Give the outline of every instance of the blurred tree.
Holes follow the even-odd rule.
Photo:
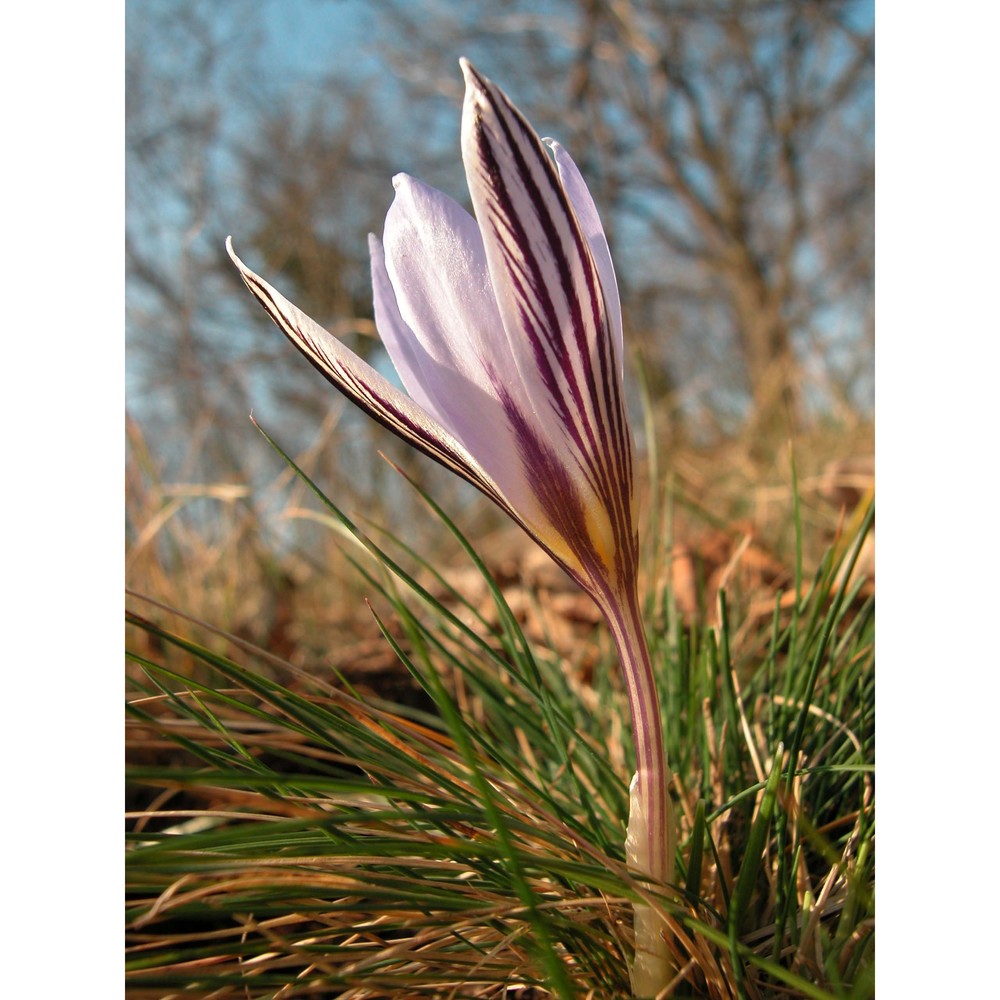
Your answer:
[[[232,333],[232,281],[220,268],[220,240],[225,240],[224,220],[232,205],[224,124],[226,102],[241,91],[233,68],[257,43],[241,16],[249,5],[228,3],[217,9],[204,2],[160,2],[145,0],[128,4],[126,23],[126,320],[129,404],[140,408],[144,422],[156,428],[157,451],[166,452],[173,475],[204,475],[201,465],[228,471],[236,464],[230,435],[219,433],[234,401],[245,417],[248,410],[245,357],[253,345]]]
[[[400,1],[386,20],[388,57],[418,92],[445,88],[435,81],[454,77],[454,53],[464,52],[504,86],[539,126],[547,126],[573,152],[593,187],[613,243],[631,336],[638,338],[651,373],[661,389],[688,385],[699,376],[713,384],[712,403],[750,417],[759,427],[795,429],[804,418],[804,389],[856,405],[868,399],[855,381],[871,368],[873,125],[873,41],[870,3],[841,0],[559,0],[528,4],[515,0],[501,8],[489,3],[411,5]],[[848,364],[838,373],[833,362],[845,354]]]
[[[221,248],[230,231],[245,257],[315,317],[379,364],[384,362],[372,333],[366,233],[381,230],[395,171],[406,170],[461,199],[465,187],[458,153],[459,55],[465,54],[506,89],[541,131],[559,138],[575,156],[596,195],[616,259],[630,343],[640,349],[655,399],[668,398],[696,431],[749,425],[754,432],[788,431],[817,410],[871,405],[873,54],[871,0],[511,0],[507,3],[392,0],[353,8],[369,27],[367,49],[343,51],[327,70],[284,79],[262,54],[273,5],[252,0],[130,0],[127,23],[127,315],[130,399],[140,402],[151,441],[167,435],[213,469],[244,466],[245,458],[230,452],[252,406],[284,417],[286,426],[269,425],[295,450],[305,446],[333,404],[324,382],[303,372],[239,286]],[[308,8],[318,27],[335,7],[330,0],[317,0]]]

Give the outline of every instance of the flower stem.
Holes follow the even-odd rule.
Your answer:
[[[622,667],[632,716],[637,770],[630,787],[630,812],[626,844],[626,858],[630,868],[651,878],[651,886],[658,888],[673,881],[675,835],[673,809],[668,790],[671,775],[666,759],[659,703],[655,686],[652,663],[639,609],[637,595],[633,590],[626,600],[609,609],[607,615]],[[637,997],[655,996],[669,981],[674,971],[671,951],[665,936],[666,926],[661,916],[648,905],[636,903],[634,911],[636,954],[631,972],[633,993]]]

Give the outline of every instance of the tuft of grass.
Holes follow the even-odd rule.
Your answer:
[[[658,532],[648,549],[646,622],[661,689],[679,831],[676,893],[652,895],[625,870],[623,850],[632,760],[626,701],[608,637],[595,627],[585,655],[566,656],[529,636],[477,550],[417,483],[416,492],[489,594],[490,611],[396,533],[351,519],[284,456],[318,500],[369,600],[371,616],[418,695],[404,700],[355,686],[346,672],[305,670],[255,643],[134,591],[129,596],[127,891],[127,982],[130,997],[539,997],[627,997],[632,901],[645,897],[668,917],[678,976],[664,996],[726,998],[812,997],[863,1000],[874,995],[874,603],[867,580],[852,570],[873,527],[871,508],[849,523],[809,574],[801,507],[792,507],[797,559],[785,590],[771,593],[771,614],[734,618],[725,587],[694,620],[679,607],[670,567],[673,549]],[[654,497],[650,519],[669,533],[678,496]]]

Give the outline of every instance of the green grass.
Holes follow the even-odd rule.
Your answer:
[[[342,544],[371,602],[371,614],[419,693],[403,705],[354,688],[345,676],[288,664],[262,648],[137,594],[129,597],[127,927],[127,983],[130,997],[628,997],[632,902],[646,893],[625,869],[623,851],[632,753],[626,702],[608,637],[598,628],[576,657],[529,639],[474,547],[426,495],[427,507],[483,579],[493,601],[489,613],[396,534],[353,521],[324,497],[324,517],[362,544]],[[769,615],[748,616],[742,598],[729,607],[726,591],[694,621],[679,610],[669,574],[670,547],[656,531],[648,548],[647,629],[659,678],[679,829],[676,891],[653,899],[668,916],[679,974],[669,996],[864,998],[874,996],[874,606],[867,585],[849,573],[874,516],[862,510],[809,576],[803,568],[804,530],[796,503],[797,567]],[[673,522],[670,502],[656,500],[650,521],[665,531]]]

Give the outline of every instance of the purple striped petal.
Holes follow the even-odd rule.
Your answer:
[[[619,380],[623,379],[624,357],[624,338],[620,299],[615,271],[608,243],[594,200],[577,166],[565,149],[556,140],[544,139],[544,143],[552,150],[561,181],[589,246],[599,274],[613,337],[613,343],[618,363]]]
[[[509,418],[517,430],[526,467],[550,468],[553,453],[562,469],[559,489],[540,498],[549,522],[560,525],[566,539],[591,576],[589,588],[610,583],[616,587],[634,573],[635,539],[632,518],[632,444],[621,395],[620,366],[601,277],[589,244],[552,161],[530,126],[499,89],[462,61],[467,86],[461,138],[468,182],[508,343],[520,375],[519,394],[506,400]],[[534,414],[525,405],[526,399],[534,401]],[[567,525],[567,511],[575,512]]]

